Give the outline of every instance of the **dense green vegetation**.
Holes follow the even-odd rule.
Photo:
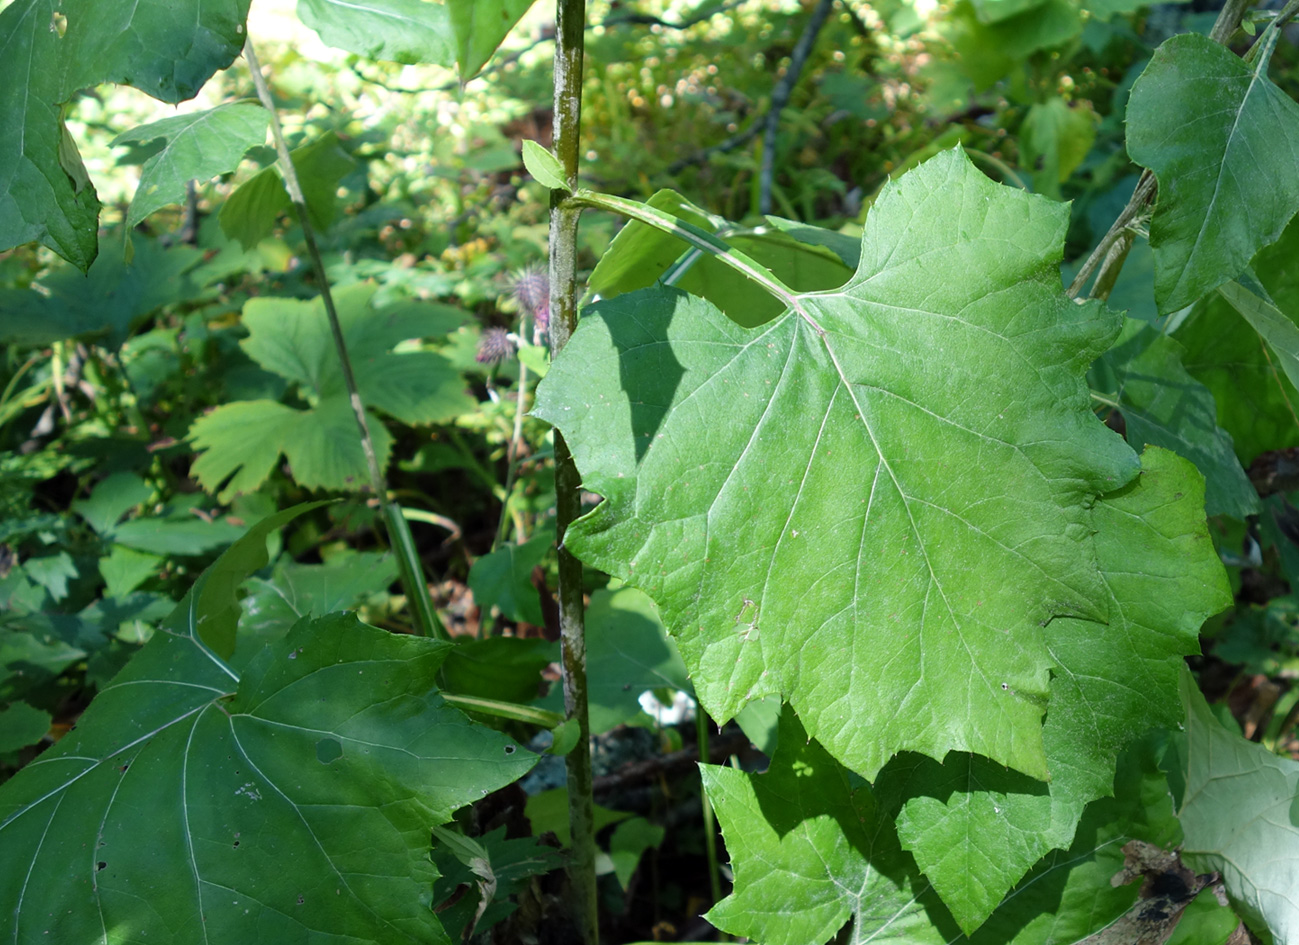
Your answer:
[[[1299,446],[1299,3],[1209,9],[1108,0],[590,2],[501,0],[142,1],[9,0],[0,10],[0,877],[0,933],[14,942],[570,942],[695,941],[976,943],[1299,941],[1299,615],[1295,451]]]

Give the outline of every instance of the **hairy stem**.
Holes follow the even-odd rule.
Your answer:
[[[565,713],[578,724],[578,744],[566,757],[571,843],[569,874],[577,930],[581,945],[597,945],[598,921],[593,802],[582,567],[564,544],[568,527],[581,513],[581,478],[563,436],[555,429],[554,438],[558,544],[558,583]],[[585,0],[556,0],[557,45],[554,63],[554,144],[569,190],[577,190],[581,100],[584,48]],[[552,353],[558,355],[577,326],[576,255],[580,206],[564,200],[564,193],[552,190],[549,241],[550,312],[548,332]]]
[[[271,131],[284,181],[300,226],[317,281],[353,413],[357,423],[372,490],[375,494],[398,561],[403,586],[417,618],[417,627],[422,635],[449,639],[449,635],[434,610],[408,525],[398,506],[390,502],[384,475],[379,466],[366,412],[358,388],[327,275],[310,218],[304,193],[291,158],[270,90],[249,37],[243,51],[259,98],[269,115]]]

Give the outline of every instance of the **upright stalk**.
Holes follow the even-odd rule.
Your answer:
[[[565,714],[578,722],[578,746],[566,756],[569,809],[572,844],[569,871],[575,915],[581,945],[594,945],[598,940],[598,926],[594,828],[582,573],[581,563],[564,547],[567,528],[580,514],[581,479],[562,434],[556,429],[554,435],[559,570],[558,579]],[[556,0],[557,46],[554,61],[554,147],[570,191],[577,190],[585,17],[585,0]],[[549,243],[550,302],[549,337],[552,353],[557,355],[577,328],[576,243],[580,207],[566,202],[563,193],[552,190]]]
[[[368,470],[371,488],[377,496],[390,540],[396,554],[403,586],[416,616],[417,629],[423,635],[449,639],[448,634],[434,610],[408,525],[399,507],[389,500],[385,478],[379,466],[373,439],[338,317],[327,275],[310,219],[305,197],[287,146],[270,91],[249,37],[243,51],[259,98],[269,115],[271,132],[288,194],[300,225],[317,281],[351,406],[359,429],[362,448]]]

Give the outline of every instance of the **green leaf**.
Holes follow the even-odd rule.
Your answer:
[[[635,588],[624,587],[613,591],[602,589],[593,593],[585,617],[586,630],[590,727],[593,734],[602,733],[641,715],[640,695],[649,690],[665,687],[690,693],[692,689],[676,646],[669,637],[650,598]]]
[[[1299,934],[1299,812],[1294,799],[1299,796],[1299,762],[1278,756],[1228,730],[1216,719],[1188,671],[1182,671],[1181,692],[1186,714],[1185,794],[1178,816],[1185,834],[1184,857],[1191,868],[1222,872],[1225,887],[1235,907],[1251,924],[1268,929],[1277,943],[1294,941]]]
[[[1216,292],[1194,308],[1184,323],[1176,329],[1176,339],[1188,349],[1183,361],[1190,373],[1210,389],[1217,403],[1218,423],[1232,435],[1238,457],[1247,464],[1263,451],[1299,446],[1299,394],[1264,341],[1254,332],[1242,330],[1237,312]],[[1254,281],[1290,323],[1299,317],[1299,270],[1291,262],[1299,252],[1299,218],[1295,219],[1277,243],[1260,251],[1251,264]]]
[[[0,709],[0,754],[13,752],[25,747],[36,744],[49,732],[52,720],[49,713],[35,708],[24,702],[16,702],[8,706]]]
[[[317,32],[326,44],[373,59],[393,61],[405,64],[424,63],[450,67],[456,62],[456,40],[447,5],[423,0],[298,0],[298,14],[304,24]]]
[[[553,832],[564,847],[570,846],[571,836],[568,809],[568,793],[566,788],[554,788],[528,797],[525,806],[525,813],[532,826],[534,835],[540,835],[546,832]],[[593,804],[594,829],[596,833],[611,825],[623,821],[632,816],[629,812],[611,810],[598,804]]]
[[[228,658],[234,653],[237,627],[240,611],[237,588],[250,575],[268,563],[266,540],[271,533],[300,515],[326,503],[315,502],[300,504],[267,517],[256,523],[212,564],[204,570],[164,623],[164,628],[179,637],[188,636],[195,642],[201,642],[222,658]]]
[[[707,302],[655,288],[594,305],[540,386],[535,414],[562,429],[587,487],[607,500],[571,527],[565,544],[585,560],[646,591],[677,640],[703,706],[721,722],[752,700],[781,692],[826,749],[862,776],[872,776],[896,751],[913,750],[941,759],[950,749],[976,752],[1035,777],[1047,777],[1040,725],[1053,663],[1042,627],[1055,616],[1107,619],[1110,600],[1092,557],[1089,504],[1137,474],[1138,458],[1094,417],[1080,375],[1120,329],[1118,315],[1064,298],[1056,271],[1069,210],[1046,199],[995,185],[956,151],[945,152],[886,187],[867,218],[859,272],[839,291],[791,295],[789,311],[759,329],[742,329]]]
[[[505,543],[497,550],[477,559],[470,570],[468,582],[476,603],[483,608],[497,607],[506,618],[515,621],[525,621],[534,625],[544,625],[545,620],[541,607],[539,594],[531,579],[533,569],[538,566],[554,544],[554,534],[548,530],[520,545]]]
[[[89,497],[74,501],[71,506],[72,510],[81,516],[101,536],[110,537],[119,520],[128,512],[150,498],[154,492],[137,474],[130,472],[115,472],[97,484]]]
[[[628,890],[629,884],[645,850],[658,848],[665,836],[664,827],[653,824],[641,817],[635,817],[619,824],[614,830],[610,840],[609,854],[614,866],[614,872],[624,892]]]
[[[845,264],[850,273],[856,270],[860,261],[861,246],[860,239],[843,233],[769,215],[765,219],[782,232],[801,242],[811,245],[822,246],[828,249]],[[793,284],[791,281],[782,277],[782,281]]]
[[[1173,36],[1158,48],[1148,67],[1133,87],[1127,110],[1127,149],[1133,160],[1155,172],[1160,190],[1149,232],[1156,263],[1156,298],[1161,312],[1175,312],[1240,274],[1259,249],[1276,241],[1299,207],[1299,106],[1266,77],[1268,55],[1260,55],[1252,65],[1205,37],[1194,33]]]
[[[1263,451],[1299,446],[1299,394],[1256,333],[1242,329],[1239,316],[1219,294],[1215,293],[1193,311],[1190,317],[1176,332],[1175,338],[1187,348],[1183,361],[1189,373],[1212,392],[1217,406],[1217,423],[1232,435],[1237,457],[1246,465]]]
[[[1042,6],[1045,0],[971,0],[972,5],[980,21],[984,23],[994,23],[1002,21]]]
[[[462,83],[467,81],[479,72],[514,26],[533,4],[534,0],[447,0],[452,25],[455,32],[457,56]],[[526,141],[524,155],[527,161]]]
[[[562,165],[556,156],[533,140],[524,140],[522,144],[522,157],[528,173],[537,181],[550,189],[571,192],[571,188],[567,183]]]
[[[473,863],[472,867],[451,852],[448,847],[440,845],[433,850],[433,862],[442,875],[436,883],[433,900],[438,917],[454,941],[466,941],[475,927],[480,933],[513,913],[517,907],[510,897],[523,891],[530,877],[560,868],[563,864],[557,850],[540,844],[533,838],[505,839],[506,826],[501,827],[471,842],[477,856],[464,858]],[[469,894],[461,895],[464,886],[470,886]]]
[[[345,935],[361,941],[407,942],[448,941],[430,908],[429,825],[449,820],[454,810],[525,773],[534,760],[503,736],[474,725],[443,702],[433,687],[446,645],[430,639],[393,635],[365,626],[349,614],[304,621],[284,639],[265,648],[240,679],[216,664],[189,633],[157,634],[85,712],[74,732],[0,788],[0,838],[11,866],[0,879],[0,901],[16,932],[77,942],[110,926],[165,941],[300,941],[312,936]],[[150,843],[138,840],[142,815],[148,818]]]
[[[218,4],[189,0],[145,0],[127,5],[111,0],[16,0],[0,11],[0,37],[4,37],[4,56],[0,58],[0,229],[0,250],[38,239],[85,272],[96,257],[99,200],[85,178],[81,159],[62,121],[62,107],[81,89],[107,82],[131,85],[158,99],[172,103],[193,97],[213,73],[229,65],[242,47],[249,0],[233,0]],[[51,28],[56,12],[65,18],[66,30]]]
[[[31,581],[45,588],[51,599],[57,603],[67,596],[69,580],[78,577],[78,571],[70,555],[63,551],[53,555],[28,559],[22,566],[24,572]]]
[[[1193,461],[1206,480],[1206,512],[1211,515],[1226,514],[1242,520],[1260,510],[1258,495],[1236,457],[1231,435],[1217,425],[1217,410],[1212,393],[1187,372],[1182,363],[1183,349],[1178,343],[1146,323],[1127,318],[1123,334],[1092,370],[1098,389],[1116,404],[1125,421],[1128,441],[1136,449],[1149,444],[1169,449]]]
[[[388,588],[398,576],[395,559],[387,553],[356,552],[322,565],[301,565],[287,558],[280,558],[269,578],[250,578],[243,587],[247,592],[238,626],[238,651],[252,650],[282,636],[302,617],[323,615],[352,608],[365,598]]]
[[[1185,655],[1198,652],[1198,630],[1206,618],[1232,605],[1232,595],[1203,518],[1203,479],[1187,460],[1155,447],[1144,453],[1141,478],[1096,503],[1093,518],[1098,561],[1111,598],[1109,625],[1070,618],[1056,619],[1049,627],[1048,642],[1055,666],[1043,738],[1052,779],[1048,788],[980,758],[950,756],[942,766],[923,760],[912,777],[912,790],[922,794],[905,803],[898,820],[899,837],[967,933],[980,925],[1022,875],[1050,849],[1068,847],[1086,804],[1111,792],[1117,754],[1130,742],[1154,726],[1175,726],[1179,672]]]
[[[983,23],[972,6],[964,3],[957,4],[953,12],[940,23],[940,29],[952,47],[954,54],[953,65],[960,70],[979,91],[987,90],[998,80],[1010,74],[1036,51],[1064,45],[1082,33],[1083,22],[1077,5],[1069,0],[1045,0],[1035,6],[994,22]],[[986,10],[992,5],[984,4]]]
[[[118,243],[107,242],[86,275],[70,267],[59,268],[41,280],[42,293],[35,290],[0,290],[0,306],[4,307],[5,317],[0,325],[0,340],[39,345],[74,337],[102,335],[108,347],[118,347],[141,320],[160,306],[198,295],[199,287],[189,274],[202,259],[202,251],[190,246],[163,247],[155,240],[135,237],[136,255],[131,263],[125,263]]]
[[[1219,287],[1218,292],[1254,329],[1276,356],[1276,361],[1292,385],[1299,386],[1299,328],[1268,300],[1260,297],[1236,282],[1230,282]]]
[[[495,636],[458,642],[447,658],[443,668],[444,687],[448,692],[522,704],[533,702],[537,699],[544,669],[559,658],[558,645],[543,639]]]
[[[1060,199],[1060,183],[1065,182],[1084,160],[1095,140],[1096,124],[1092,110],[1080,105],[1073,107],[1060,96],[1053,96],[1044,103],[1035,104],[1029,110],[1020,132],[1023,165],[1032,171],[1035,189],[1040,193]]]
[[[405,305],[377,310],[370,303],[377,286],[360,282],[337,291],[333,298],[361,396],[366,405],[386,412],[411,425],[447,421],[476,406],[459,375],[441,355],[430,351],[395,353],[390,349],[402,341],[438,333],[445,323],[444,314],[435,306]],[[250,334],[240,345],[261,366],[305,387],[321,398],[347,395],[342,372],[321,299],[300,301],[284,298],[258,298],[246,303],[243,321]]]
[[[219,223],[224,234],[231,239],[237,239],[247,251],[270,235],[280,214],[288,212],[292,205],[277,162],[261,171],[238,188],[223,204],[219,213]],[[337,188],[341,180],[356,167],[356,161],[342,146],[336,134],[331,130],[317,139],[291,152],[290,156],[300,181],[312,225],[321,231],[327,229],[338,216]]]
[[[1225,945],[1240,925],[1240,920],[1231,908],[1221,905],[1217,900],[1214,889],[1204,889],[1187,907],[1171,936],[1167,940],[1166,945]]]
[[[198,555],[232,542],[246,532],[245,527],[220,519],[206,521],[196,516],[182,514],[170,518],[139,518],[121,524],[114,530],[114,539],[121,545],[140,551],[163,555]]]
[[[723,931],[773,945],[817,945],[830,939],[851,918],[856,917],[857,941],[940,943],[954,937],[935,928],[930,914],[942,916],[943,908],[898,845],[888,816],[868,787],[858,784],[814,741],[810,740],[792,712],[782,712],[778,749],[766,774],[756,775],[725,767],[701,765],[703,784],[721,825],[735,878],[734,892],[706,914],[708,920]],[[948,918],[945,931],[954,931]]]
[[[283,453],[297,482],[310,488],[353,489],[370,478],[322,301],[261,298],[248,301],[243,317],[250,336],[240,344],[263,367],[301,385],[318,402],[306,411],[267,401],[236,402],[221,406],[193,424],[189,434],[200,454],[191,469],[207,490],[216,490],[229,478],[220,495],[223,499],[258,488]],[[398,342],[438,331],[445,323],[445,313],[435,306],[405,305],[376,310],[369,303],[377,287],[360,283],[337,291],[334,300],[363,402],[408,424],[441,423],[473,408],[475,401],[466,393],[464,381],[444,357],[432,351],[392,352]],[[369,423],[381,469],[386,468],[393,438],[371,412]]]
[[[253,102],[235,102],[211,109],[172,117],[134,128],[117,136],[112,146],[134,143],[142,144],[158,139],[165,139],[165,146],[145,162],[138,187],[128,210],[125,226],[132,228],[158,208],[183,201],[187,183],[192,180],[202,182],[235,169],[250,148],[265,144],[270,115],[260,104]]]
[[[10,701],[40,688],[75,663],[86,658],[86,650],[69,644],[50,633],[36,634],[20,626],[12,630],[0,623],[0,701]],[[5,601],[7,610],[13,602]]]
[[[891,820],[914,758],[897,758],[873,788],[855,779],[808,736],[789,710],[781,714],[779,746],[767,773],[755,775],[725,767],[701,766],[704,784],[722,827],[735,876],[735,891],[706,915],[719,929],[772,945],[816,945],[853,923],[848,940],[909,945],[1046,945],[1080,940],[1125,913],[1137,897],[1136,886],[1114,887],[1110,880],[1124,865],[1123,843],[1132,838],[1167,847],[1178,839],[1165,783],[1146,744],[1120,757],[1114,797],[1089,805],[1070,850],[1047,855],[977,932],[967,940],[896,840]]]
[[[300,412],[275,402],[260,400],[226,404],[193,422],[189,434],[198,455],[191,466],[191,474],[211,493],[225,485],[218,496],[224,503],[236,495],[253,491],[265,480],[280,457],[285,442],[302,429]]]
[[[105,596],[112,598],[119,598],[127,596],[160,570],[165,562],[165,557],[135,550],[122,545],[114,545],[108,555],[100,559],[99,566],[100,572],[105,581]]]

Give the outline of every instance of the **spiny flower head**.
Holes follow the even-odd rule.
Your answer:
[[[510,288],[511,295],[517,300],[523,310],[534,318],[538,330],[545,331],[548,324],[550,289],[548,271],[541,264],[532,264],[515,272],[512,277]]]
[[[498,364],[515,355],[515,343],[506,329],[499,327],[487,327],[482,333],[477,353],[475,357],[476,361],[483,364]]]

